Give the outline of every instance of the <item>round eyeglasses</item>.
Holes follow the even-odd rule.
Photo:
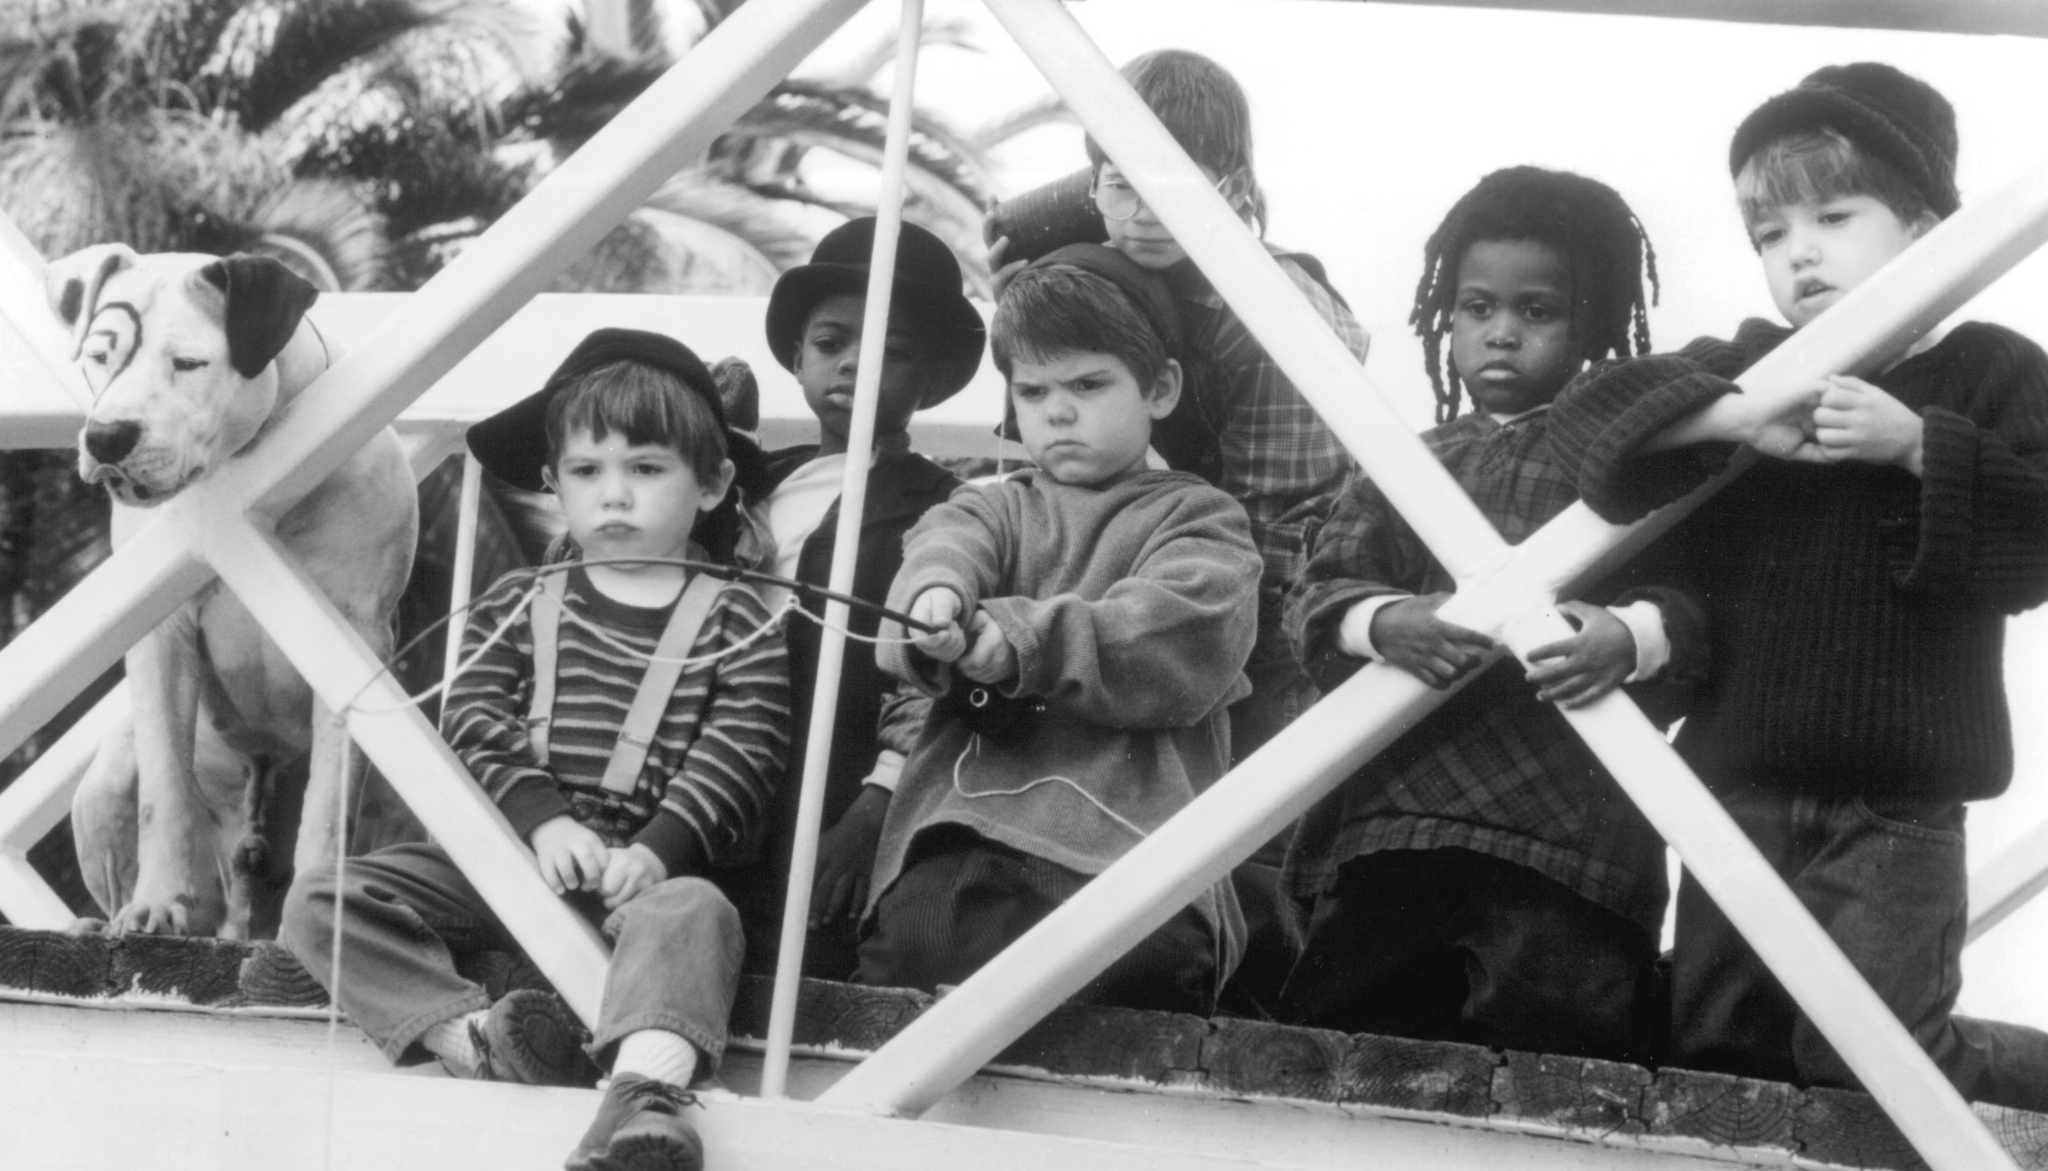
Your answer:
[[[1106,219],[1121,222],[1133,218],[1145,204],[1141,195],[1128,181],[1120,177],[1104,180],[1098,179],[1091,189],[1091,195],[1097,208]],[[1215,181],[1213,188],[1228,199],[1226,188],[1229,175]]]

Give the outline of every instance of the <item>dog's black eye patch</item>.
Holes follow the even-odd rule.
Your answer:
[[[61,318],[66,324],[75,323],[83,307],[84,282],[75,278],[65,282],[59,301],[58,311]]]

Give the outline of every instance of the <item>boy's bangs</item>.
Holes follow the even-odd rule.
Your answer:
[[[551,464],[557,460],[567,435],[586,430],[599,442],[617,432],[628,444],[662,446],[678,451],[699,475],[714,472],[727,456],[724,434],[709,407],[696,392],[664,372],[634,361],[619,361],[597,368],[564,389],[552,405],[547,422]]]
[[[1927,209],[1925,201],[1894,167],[1857,149],[1849,139],[1831,129],[1776,139],[1763,146],[1744,164],[1735,181],[1739,206],[1746,224],[1785,206],[1819,202],[1859,195],[1877,199],[1903,220],[1911,220]]]
[[[1039,363],[1065,353],[1106,353],[1122,361],[1143,389],[1148,390],[1168,357],[1161,341],[1147,320],[1108,279],[1068,266],[1054,265],[1020,272],[1006,290],[991,326],[991,348],[998,370],[1008,378],[1017,359]]]

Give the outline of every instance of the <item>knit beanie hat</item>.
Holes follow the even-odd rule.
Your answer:
[[[953,251],[931,232],[907,221],[900,226],[890,300],[892,320],[909,321],[930,341],[937,365],[935,383],[918,404],[921,409],[935,406],[968,385],[981,364],[987,330],[980,314],[962,293],[962,273]],[[800,336],[814,308],[828,297],[841,294],[866,295],[877,217],[864,216],[837,227],[819,242],[809,263],[783,273],[772,291],[764,324],[771,353],[792,372]]]
[[[1936,216],[1945,218],[1960,207],[1955,175],[1959,141],[1952,105],[1932,86],[1885,63],[1864,62],[1824,67],[1809,75],[1795,88],[1772,97],[1744,119],[1733,137],[1729,155],[1730,174],[1736,174],[1761,147],[1785,136],[1829,128],[1897,170],[1921,193]]]
[[[1057,248],[1032,262],[1027,269],[1063,266],[1079,269],[1106,280],[1119,290],[1146,321],[1160,341],[1167,357],[1179,359],[1181,346],[1181,323],[1177,304],[1169,287],[1160,275],[1141,266],[1121,252],[1102,244],[1078,243]],[[997,430],[1005,439],[1020,439],[1016,426],[1014,407],[1005,395],[1005,420]]]

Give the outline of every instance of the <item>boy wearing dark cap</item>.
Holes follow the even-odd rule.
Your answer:
[[[705,873],[750,860],[781,774],[789,735],[785,653],[766,607],[748,586],[689,571],[672,559],[729,555],[737,529],[734,480],[758,476],[759,452],[726,428],[716,383],[695,355],[670,337],[607,328],[581,342],[540,391],[470,429],[469,446],[486,468],[514,485],[559,495],[580,560],[529,588],[502,581],[472,610],[463,642],[471,663],[451,689],[445,726],[449,743],[533,852],[547,884],[598,923],[613,946],[597,1028],[586,1049],[613,1073],[597,1119],[566,1165],[572,1171],[627,1165],[683,1171],[703,1165],[700,1140],[681,1114],[691,1083],[713,1073],[722,1054],[744,946],[737,911]],[[457,1075],[534,1084],[589,1084],[596,1072],[576,1044],[583,1029],[551,993],[520,989],[496,1001],[456,970],[456,956],[517,948],[504,926],[440,846],[409,843],[372,854],[298,877],[288,897],[280,939],[395,1063],[437,1058]],[[345,978],[336,986],[328,952],[337,914],[342,917]]]
[[[1702,338],[1675,355],[1600,365],[1556,400],[1551,433],[1578,471],[1583,498],[1601,517],[1626,522],[1670,501],[1721,467],[1736,443],[1769,455],[1666,539],[1709,611],[1715,676],[1676,741],[1679,749],[1862,974],[1968,1098],[2048,1110],[2048,1036],[2029,1028],[1954,1017],[1966,920],[1964,803],[2003,792],[2014,764],[2001,669],[2005,619],[2048,599],[2048,354],[2015,332],[1975,321],[1921,340],[1868,378],[1830,376],[1813,385],[1742,392],[1731,380],[1893,259],[1957,207],[1955,115],[1929,85],[1880,63],[1825,67],[1757,109],[1737,130],[1729,157],[1741,208],[1775,303],[1793,329],[1751,319],[1728,341]],[[1854,1076],[1689,874],[1679,894],[1672,1057],[1677,1064],[1826,1085],[1854,1085]]]
[[[1010,282],[994,320],[993,349],[1023,442],[1038,466],[988,488],[962,488],[912,528],[888,604],[944,629],[903,643],[901,628],[885,622],[878,656],[884,668],[936,701],[904,769],[878,849],[858,977],[864,983],[927,988],[964,979],[1188,803],[1229,768],[1229,706],[1249,690],[1242,670],[1255,638],[1260,558],[1242,507],[1192,474],[1146,467],[1153,423],[1171,412],[1180,395],[1176,308],[1164,283],[1119,253],[1097,245],[1073,245],[1045,256]],[[1081,994],[1081,1000],[1206,1014],[1241,953],[1242,919],[1226,880],[1134,947]]]
[[[792,371],[819,423],[819,442],[768,453],[767,491],[752,511],[775,542],[777,574],[820,587],[829,585],[851,421],[852,394],[860,355],[875,217],[852,219],[822,239],[809,263],[782,274],[769,301],[765,325],[770,351]],[[868,483],[851,593],[880,604],[901,561],[904,534],[917,519],[961,485],[952,473],[910,450],[908,425],[913,413],[951,398],[971,380],[980,365],[987,335],[982,317],[963,294],[959,261],[935,235],[906,222],[898,241]],[[876,843],[897,775],[929,705],[913,692],[897,692],[863,646],[845,656],[827,773],[805,974],[847,980],[855,969],[854,935]],[[749,881],[742,905],[748,927],[750,970],[769,971],[775,955],[821,641],[818,624],[798,621],[788,631],[795,736],[788,784],[777,802],[769,860]],[[855,636],[873,637],[880,617],[870,610],[849,615]],[[822,619],[824,602],[811,596],[802,602]]]

